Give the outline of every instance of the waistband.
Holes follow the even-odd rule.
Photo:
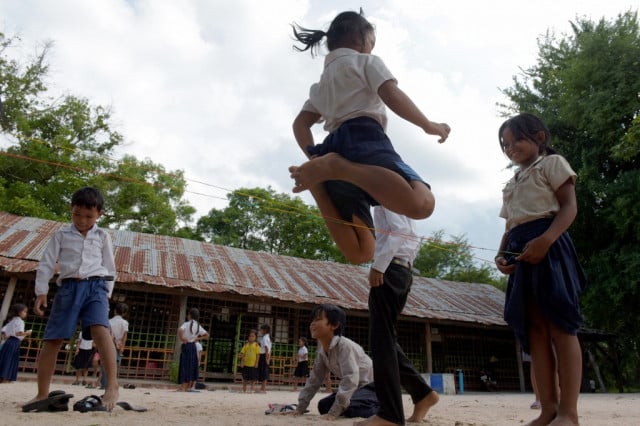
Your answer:
[[[111,276],[89,276],[91,277],[83,278],[65,278],[61,280],[61,283],[71,282],[90,281],[100,280],[109,281],[113,281],[115,277]]]
[[[408,269],[411,269],[411,263],[407,260],[402,259],[397,257],[393,257],[391,261],[391,263],[399,265]]]

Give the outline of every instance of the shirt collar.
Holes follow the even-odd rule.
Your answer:
[[[344,56],[355,55],[359,54],[359,52],[353,49],[347,48],[337,48],[332,51],[325,57],[325,61],[324,66],[325,68],[331,63],[337,59]]]

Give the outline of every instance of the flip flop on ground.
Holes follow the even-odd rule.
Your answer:
[[[99,396],[95,395],[90,395],[74,403],[73,408],[74,411],[78,411],[82,413],[88,412],[101,411],[107,411],[106,407],[103,405],[102,400]]]
[[[68,402],[73,396],[72,394],[68,394],[64,391],[60,390],[49,392],[47,399],[32,401],[22,406],[22,412],[42,412],[46,411],[50,412],[55,411],[68,411]]]
[[[133,406],[127,402],[125,401],[120,401],[115,404],[119,406],[125,410],[129,411],[142,412],[146,412],[148,408],[142,407],[137,407]]]

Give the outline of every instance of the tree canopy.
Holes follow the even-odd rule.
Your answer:
[[[167,235],[193,235],[184,229],[196,211],[183,198],[186,186],[182,172],[166,172],[163,167],[148,160],[139,160],[129,155],[119,160],[114,159],[114,150],[123,143],[124,137],[111,127],[109,109],[102,106],[92,106],[88,100],[70,94],[56,100],[47,95],[48,88],[45,79],[48,69],[46,61],[51,44],[45,45],[34,58],[23,62],[10,58],[7,53],[8,49],[20,40],[16,38],[7,38],[0,32],[0,93],[3,103],[0,125],[3,137],[12,144],[0,154],[0,205],[4,211],[20,215],[63,221],[69,220],[69,204],[72,193],[82,186],[94,186],[102,190],[105,197],[105,214],[101,220],[102,225],[136,231],[159,233]]]
[[[640,173],[640,37],[637,12],[629,11],[610,21],[579,19],[572,23],[572,33],[558,37],[549,33],[540,40],[537,63],[514,77],[513,86],[503,90],[511,103],[503,106],[505,114],[523,111],[538,114],[551,130],[553,146],[566,157],[578,175],[576,190],[578,202],[578,216],[570,230],[589,280],[589,288],[581,303],[588,327],[603,328],[617,334],[621,353],[625,353],[623,373],[627,385],[640,383],[638,348],[640,325],[636,320],[637,308],[640,304]]]

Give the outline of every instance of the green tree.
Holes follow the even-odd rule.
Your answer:
[[[451,241],[444,241],[444,230],[438,230],[423,242],[414,263],[415,268],[419,270],[421,276],[453,281],[490,284],[502,290],[505,290],[506,278],[497,276],[494,267],[483,264],[479,266],[474,263],[472,249],[464,235],[454,236]]]
[[[607,330],[616,333],[624,358],[622,368],[624,384],[636,387],[640,384],[639,354],[640,324],[635,318],[640,301],[640,169],[640,98],[640,36],[637,12],[629,11],[610,21],[603,18],[597,22],[579,18],[572,25],[572,34],[557,37],[549,33],[539,41],[538,63],[516,76],[512,87],[503,90],[511,102],[504,109],[505,113],[527,111],[539,115],[550,128],[554,147],[566,157],[578,174],[576,190],[578,202],[578,217],[570,230],[590,282],[587,292],[581,302],[588,326]]]
[[[90,185],[102,189],[106,199],[105,215],[101,221],[104,226],[169,235],[191,235],[187,226],[195,210],[184,201],[185,182],[182,172],[166,173],[163,167],[148,160],[140,161],[128,155],[121,162],[110,159],[116,147],[122,144],[124,138],[110,126],[110,110],[101,106],[91,106],[88,100],[70,95],[54,100],[46,95],[47,89],[44,79],[47,74],[46,58],[51,44],[46,45],[33,58],[22,63],[7,56],[7,50],[19,40],[6,37],[0,32],[0,95],[3,101],[3,112],[0,118],[2,137],[11,144],[6,150],[0,152],[0,209],[14,214],[64,221],[69,220],[69,205],[71,194],[80,187]]]
[[[344,259],[333,242],[317,209],[306,205],[299,197],[292,198],[286,194],[278,194],[270,188],[255,188],[251,189],[238,189],[228,195],[229,203],[223,210],[213,209],[206,215],[199,219],[197,225],[197,233],[203,236],[206,241],[221,245],[311,259],[332,260],[344,262]]]

